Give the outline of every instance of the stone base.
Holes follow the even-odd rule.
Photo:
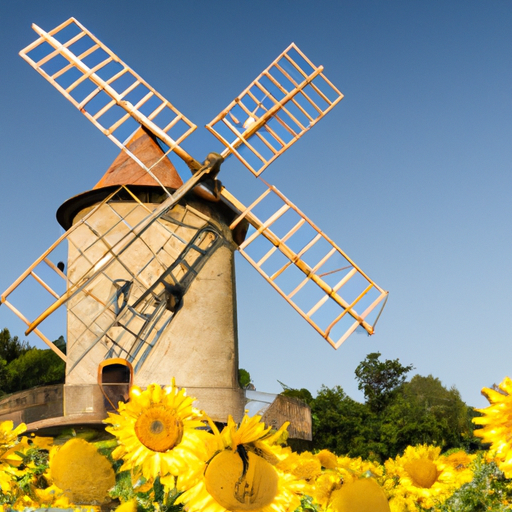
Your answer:
[[[40,387],[12,394],[0,400],[0,421],[11,420],[17,425],[25,422],[28,431],[83,425],[103,425],[102,420],[107,417],[107,412],[114,412],[114,408],[102,392],[98,385],[60,385]],[[194,406],[205,411],[215,422],[226,422],[230,414],[236,421],[240,421],[243,416],[245,403],[245,395],[243,389],[205,388],[192,388],[187,390],[188,395],[196,398]],[[119,400],[128,399],[128,384],[110,385],[108,391],[112,401],[116,407]]]
[[[26,423],[28,432],[44,432],[48,435],[58,435],[59,429],[85,427],[102,430],[104,426],[103,421],[109,413],[116,411],[111,402],[117,406],[118,400],[128,400],[128,384],[103,386],[110,399],[110,403],[97,384],[83,385],[68,385],[60,384],[30,389],[10,395],[0,400],[0,421],[12,420],[16,426],[22,423]],[[264,423],[277,429],[286,421],[290,421],[289,433],[291,438],[311,440],[311,412],[309,407],[297,400],[279,395],[270,395],[262,393],[248,392],[250,401],[254,402],[257,397],[262,406],[261,410],[251,412],[262,415]],[[196,398],[194,406],[205,411],[214,422],[226,423],[230,414],[237,423],[242,419],[247,402],[246,391],[241,389],[221,388],[187,388],[187,395]],[[268,403],[260,400],[262,395],[269,395]]]

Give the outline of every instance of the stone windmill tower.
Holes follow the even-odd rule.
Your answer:
[[[38,327],[58,309],[66,306],[68,330],[66,369],[63,403],[63,422],[97,420],[124,395],[130,382],[142,386],[155,382],[167,384],[173,376],[179,386],[186,387],[213,418],[222,422],[229,413],[239,418],[245,407],[245,395],[237,383],[238,366],[233,252],[237,249],[278,292],[335,349],[358,328],[372,334],[388,294],[372,281],[341,249],[276,188],[259,178],[265,169],[342,99],[342,94],[322,75],[323,67],[316,67],[293,43],[206,127],[225,147],[221,154],[211,152],[201,164],[179,145],[197,127],[78,22],[72,18],[48,33],[34,25],[39,38],[21,52],[22,57],[51,83],[122,151],[94,188],[66,201],[57,212],[58,220],[67,231],[0,297],[27,325],[57,352]],[[216,179],[223,160],[234,154],[264,185],[264,192],[246,207]],[[10,293],[33,277],[53,297],[50,304],[34,319],[29,321],[9,299]],[[67,243],[67,273],[52,262],[52,255],[62,243]],[[39,277],[39,266],[48,266],[61,281],[58,290]],[[171,160],[176,157],[185,162],[193,175],[180,178]]]
[[[239,236],[240,229],[230,230],[229,225],[236,215],[204,190],[190,193],[143,229],[101,273],[67,302],[67,359],[65,408],[68,414],[81,413],[100,382],[104,392],[112,394],[110,401],[115,405],[126,389],[114,385],[131,382],[144,387],[153,382],[166,383],[173,378],[216,418],[226,418],[228,414],[241,415],[244,405],[244,395],[238,384],[238,365],[234,276],[234,251],[238,245],[233,238]],[[122,151],[93,190],[67,200],[59,209],[56,217],[66,230],[78,225],[68,238],[67,278],[70,284],[80,282],[93,263],[109,257],[109,250],[147,217],[165,198],[161,186],[176,192],[184,183],[153,137],[141,127],[127,144],[129,150],[152,170],[159,183]],[[90,393],[84,393],[84,386],[90,387]]]

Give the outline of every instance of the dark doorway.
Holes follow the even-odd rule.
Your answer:
[[[104,396],[104,405],[106,411],[113,411],[117,409],[119,402],[127,402],[129,398],[129,389],[132,384],[133,378],[133,370],[132,366],[127,360],[120,358],[114,358],[103,361],[98,368],[98,383]]]

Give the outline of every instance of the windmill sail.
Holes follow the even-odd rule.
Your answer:
[[[317,67],[292,43],[283,53],[252,82],[249,86],[205,127],[227,147],[221,155],[225,157],[233,154],[257,177],[273,162],[333,108],[344,96],[324,75],[322,66]]]
[[[247,208],[226,190],[222,189],[222,197],[239,210],[240,214],[230,227],[234,228],[242,219],[246,219],[255,229],[239,247],[240,253],[291,306],[336,349],[359,327],[371,335],[389,294],[367,276],[346,254],[287,198],[273,186],[266,184],[268,189]],[[272,203],[273,208],[261,208],[268,215],[261,220],[258,211],[265,202]]]
[[[40,37],[20,52],[21,56],[37,71],[57,89],[101,131],[121,149],[127,152],[143,168],[153,176],[150,169],[127,149],[126,143],[140,124],[147,128],[168,146],[168,153],[172,150],[184,158],[179,145],[197,127],[97,38],[74,18],[70,19],[47,33],[36,25],[31,26]],[[187,163],[196,171],[199,167],[193,159],[188,158]]]
[[[68,316],[83,324],[80,335],[72,342],[82,346],[80,358],[70,363],[69,372],[89,351],[101,349],[110,357],[124,356],[138,370],[157,340],[159,330],[172,319],[173,313],[167,303],[169,287],[177,286],[183,294],[207,259],[223,241],[213,226],[208,225],[203,215],[189,206],[181,207],[169,199],[153,212],[125,187],[120,187],[92,209],[89,213],[79,220],[21,275],[1,296],[1,302],[11,309],[27,326],[27,334],[33,331],[65,361],[67,357],[37,328],[58,308],[67,303]],[[34,284],[47,295],[39,304],[50,304],[34,318],[28,319],[11,300],[9,296],[17,291],[23,297],[23,290],[33,290]],[[67,275],[63,273],[50,258],[59,251],[63,253],[69,250]],[[105,229],[105,212],[110,212],[109,217],[116,220]],[[105,336],[110,340],[108,349],[97,344]],[[84,309],[96,312],[87,320],[82,319]],[[128,195],[134,200],[127,208],[121,200]],[[44,281],[41,275],[48,275],[48,268],[52,275]],[[115,274],[123,279],[112,279]],[[57,277],[59,284],[53,284]]]

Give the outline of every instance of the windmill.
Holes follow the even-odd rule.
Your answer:
[[[109,404],[113,406],[132,382],[143,387],[153,382],[168,383],[171,377],[197,397],[199,406],[221,422],[229,414],[240,417],[246,400],[237,383],[238,364],[233,252],[237,249],[272,287],[333,347],[338,348],[356,329],[372,334],[388,295],[377,285],[326,235],[280,191],[261,177],[262,172],[339,102],[344,96],[293,43],[206,127],[225,148],[219,153],[209,153],[202,164],[180,146],[197,127],[73,17],[47,33],[35,25],[31,26],[39,37],[19,54],[75,106],[122,151],[93,189],[70,199],[59,208],[56,216],[66,232],[1,295],[1,303],[11,309],[27,326],[26,334],[34,332],[66,362],[66,382],[64,389],[63,424],[87,417],[92,421],[102,419]],[[247,206],[229,192],[217,178],[224,160],[234,155],[256,178],[265,191]],[[11,299],[11,295],[31,281],[46,293],[43,307],[30,320]],[[42,332],[42,324],[59,308],[67,308],[67,354],[63,354]],[[192,174],[182,180],[170,158],[184,162]],[[66,272],[55,260],[67,244]]]

